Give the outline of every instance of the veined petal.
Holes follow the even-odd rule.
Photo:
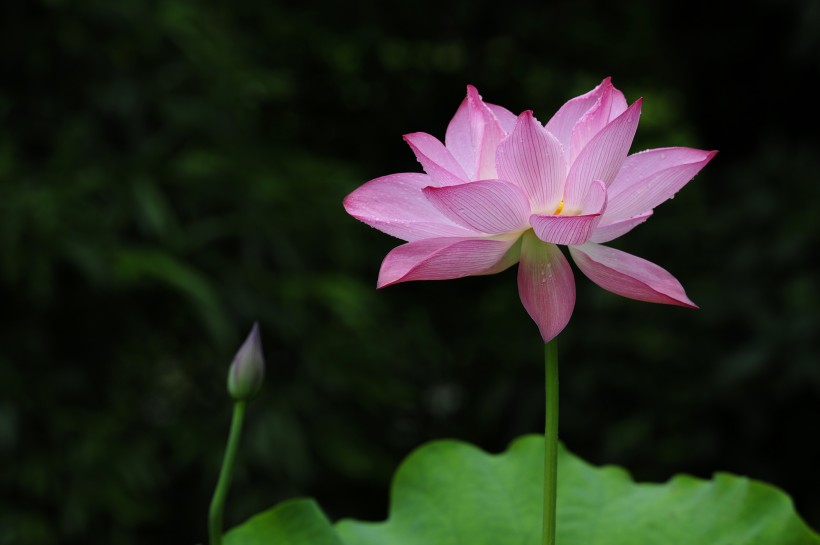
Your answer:
[[[507,237],[505,238],[436,238],[416,241],[401,245],[391,251],[385,258],[381,267],[377,287],[382,288],[396,283],[414,280],[439,280],[497,273],[518,262],[520,249],[519,237]]]
[[[519,294],[522,302],[529,315],[536,322],[545,343],[549,341],[564,329],[570,319],[575,303],[575,284],[573,274],[569,264],[559,248],[552,244],[542,242],[531,233],[526,233],[523,237],[518,275]]]
[[[583,202],[581,209],[581,214],[595,214],[602,215],[607,207],[608,205],[608,191],[605,184],[600,180],[595,180],[588,190]]]
[[[455,222],[473,230],[493,234],[499,234],[513,232],[527,227],[530,213],[530,205],[526,195],[519,187],[500,180],[483,180],[464,184],[439,188],[431,187],[425,188],[423,192],[426,198],[443,214]]]
[[[561,144],[534,118],[531,111],[526,111],[519,116],[514,128],[510,135],[499,144],[496,156],[497,168],[500,177],[518,184],[528,195],[533,210],[541,212],[551,212],[556,209],[560,201],[567,168]]]
[[[495,115],[482,100],[475,87],[468,85],[467,89],[468,93],[448,126],[445,137],[445,145],[462,167],[469,180],[488,179],[498,178],[495,166],[495,151],[499,142],[505,137],[505,133]]]
[[[377,178],[366,183],[355,190],[344,199],[344,207],[351,216],[385,233],[407,241],[411,241],[435,237],[466,237],[477,236],[477,232],[455,223],[444,215],[429,202],[422,192],[423,188],[431,185],[430,176],[418,173],[400,173]]]
[[[706,151],[689,148],[663,148],[644,151],[627,157],[618,175],[610,187],[610,205],[605,216],[607,222],[625,219],[651,210],[663,202],[671,198],[686,184],[716,155],[717,151]]]
[[[404,135],[404,139],[411,148],[424,169],[436,186],[444,186],[464,183],[468,180],[462,168],[449,151],[438,139],[431,135],[421,132]]]
[[[672,275],[662,268],[646,260],[619,250],[593,243],[588,243],[581,246],[570,247],[570,252],[576,264],[587,277],[602,288],[622,296],[642,301],[675,305],[691,308],[698,308],[686,295],[682,286]]]
[[[615,178],[627,155],[636,131],[640,115],[641,102],[640,98],[622,114],[607,125],[591,139],[578,156],[570,168],[564,192],[565,207],[579,209],[593,180],[602,180],[608,187]]]
[[[571,133],[569,153],[569,164],[572,164],[590,140],[616,117],[626,110],[625,100],[622,94],[606,79],[601,86],[601,93],[594,105],[580,118],[573,128]],[[620,104],[622,99],[624,103]]]
[[[563,147],[568,159],[569,155],[572,131],[576,124],[596,103],[607,86],[611,86],[611,78],[607,77],[600,84],[590,91],[584,94],[574,98],[565,103],[553,116],[546,124],[545,127],[550,133],[556,137]]]
[[[605,211],[600,222],[595,228],[589,240],[595,243],[604,243],[615,239],[625,234],[648,219],[652,215],[653,211],[649,211],[642,214],[626,219],[604,224],[607,215]]]
[[[653,174],[672,167],[699,162],[709,158],[717,153],[716,151],[707,151],[684,147],[670,147],[664,148],[651,149],[632,154],[626,158],[619,172],[609,188],[611,192],[621,192],[624,187],[628,187]]]
[[[606,207],[606,188],[602,181],[597,181],[591,187],[585,203],[584,215],[534,215],[530,216],[530,222],[536,235],[543,241],[555,244],[574,245],[584,244],[589,239],[599,222],[602,214]]]
[[[610,114],[609,121],[611,122],[627,110],[628,104],[624,95],[624,94],[613,85],[611,89],[612,90],[611,99]]]
[[[516,122],[517,116],[507,109],[501,106],[489,103],[485,103],[486,105],[494,115],[504,132],[508,134],[512,131]]]

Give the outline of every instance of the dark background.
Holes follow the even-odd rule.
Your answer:
[[[421,130],[441,137],[469,82],[477,85],[486,100],[548,119],[561,104],[610,75],[631,101],[644,96],[644,113],[633,150],[679,144],[722,151],[697,179],[642,226],[613,244],[662,265],[679,278],[701,311],[638,303],[605,292],[578,275],[578,307],[560,342],[562,377],[561,436],[570,449],[596,464],[621,463],[639,479],[662,481],[681,471],[705,477],[720,469],[768,481],[790,491],[803,518],[820,528],[818,271],[813,262],[820,240],[820,165],[814,80],[820,73],[820,4],[812,0],[729,2],[547,2],[534,5],[480,2],[324,3],[65,0],[8,1],[0,12],[0,544],[172,544],[204,541],[206,513],[230,420],[224,380],[230,359],[254,320],[260,321],[268,367],[265,389],[252,405],[225,522],[229,527],[289,496],[314,495],[332,517],[384,518],[390,475],[406,453],[430,438],[457,437],[499,452],[517,435],[541,430],[543,399],[540,336],[518,300],[514,272],[447,282],[421,282],[374,290],[380,260],[398,242],[346,216],[340,201],[354,188],[377,175],[420,169],[400,135]]]

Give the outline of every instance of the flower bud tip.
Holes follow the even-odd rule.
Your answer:
[[[228,393],[237,401],[247,401],[255,397],[261,389],[264,376],[264,359],[262,351],[261,338],[259,332],[258,323],[254,323],[250,333],[236,354],[230,367],[227,380]]]

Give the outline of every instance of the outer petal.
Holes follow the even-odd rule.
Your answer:
[[[622,110],[620,100],[624,96],[606,80],[601,86],[601,93],[596,102],[578,121],[573,128],[571,134],[569,152],[569,164],[572,164],[590,140],[613,119],[625,111],[626,107],[624,103]],[[612,115],[619,110],[618,114]]]
[[[611,78],[607,77],[597,86],[589,92],[574,98],[565,103],[546,124],[546,129],[557,138],[564,148],[568,158],[569,156],[571,136],[573,129],[578,121],[595,105],[606,87],[611,86],[610,82]]]
[[[515,124],[517,116],[507,109],[501,106],[489,103],[485,103],[494,115],[505,133],[508,134],[512,131]]]
[[[590,237],[590,242],[601,243],[607,242],[617,238],[630,231],[635,227],[646,221],[653,213],[651,210],[642,214],[626,219],[604,224],[607,213],[605,212],[600,223],[596,227]]]
[[[439,238],[416,241],[402,245],[392,250],[385,258],[382,264],[377,285],[380,288],[397,283],[414,280],[439,280],[497,273],[509,267],[518,261],[520,246],[516,237],[506,238]]]
[[[469,237],[479,235],[476,231],[458,225],[445,216],[428,201],[423,194],[422,189],[432,184],[430,177],[419,173],[400,173],[386,176],[369,181],[348,195],[344,201],[344,207],[349,214],[363,222],[392,236],[408,241],[437,237]]]
[[[564,193],[565,209],[571,210],[580,208],[593,180],[601,180],[608,186],[612,183],[626,158],[637,128],[642,101],[639,99],[622,114],[597,133],[581,152],[570,168]]]
[[[624,94],[612,85],[612,94],[611,98],[612,102],[610,108],[610,116],[609,121],[612,121],[628,109],[628,104],[624,95]]]
[[[517,231],[527,227],[530,213],[530,205],[526,195],[519,187],[500,180],[483,180],[465,184],[438,188],[430,187],[424,189],[424,195],[436,208],[453,221],[464,226],[484,233],[499,234]]]
[[[520,115],[512,132],[498,147],[496,158],[499,176],[503,179],[513,181],[523,189],[529,197],[533,210],[543,213],[552,213],[557,207],[560,201],[567,168],[561,144],[534,118],[531,111],[526,111]]]
[[[684,147],[669,147],[642,151],[631,155],[627,157],[610,188],[611,191],[621,191],[623,187],[627,187],[657,172],[673,167],[698,162],[715,155],[717,151],[707,151]]]
[[[529,219],[535,233],[541,240],[555,244],[574,245],[582,244],[589,239],[599,222],[602,214],[606,207],[606,188],[602,182],[598,181],[591,188],[585,204],[585,214],[576,216],[556,215],[532,215]]]
[[[706,151],[689,148],[665,148],[644,151],[627,157],[618,175],[610,187],[610,203],[605,218],[605,222],[617,221],[643,213],[652,209],[673,196],[687,183],[716,155],[717,151]]]
[[[404,135],[404,139],[412,149],[425,171],[436,186],[444,186],[464,183],[468,180],[462,168],[449,151],[438,139],[426,133],[418,132]]]
[[[505,137],[505,133],[496,117],[489,108],[482,100],[475,87],[469,85],[467,89],[468,93],[448,126],[445,137],[446,146],[462,167],[469,180],[498,178],[495,166],[495,151],[499,142]]]
[[[540,241],[532,233],[526,233],[523,237],[521,252],[521,260],[518,271],[518,284],[521,301],[530,316],[538,326],[544,342],[548,342],[562,331],[570,319],[575,303],[575,284],[573,274],[568,262],[557,246]]]
[[[569,247],[572,257],[582,272],[595,283],[607,290],[622,296],[642,301],[669,304],[693,308],[698,308],[686,295],[682,286],[672,275],[662,268],[650,262],[622,251],[593,243],[588,243],[582,246]]]

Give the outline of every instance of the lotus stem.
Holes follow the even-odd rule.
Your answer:
[[[554,338],[545,344],[544,350],[545,362],[545,388],[546,398],[545,431],[544,484],[543,527],[543,534],[542,545],[555,545],[556,533],[557,477],[558,416],[558,365],[557,342]]]

